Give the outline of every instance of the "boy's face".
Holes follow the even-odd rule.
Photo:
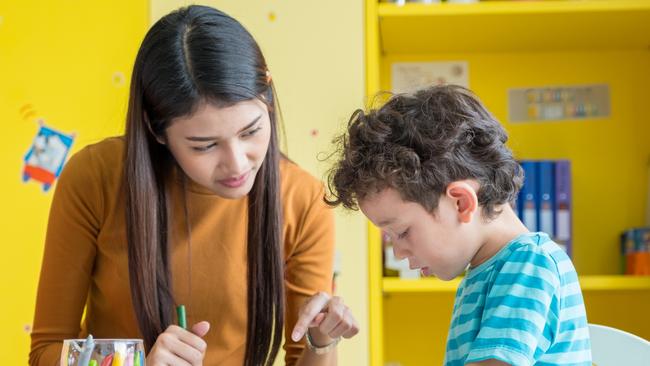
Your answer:
[[[441,196],[435,213],[430,213],[419,203],[404,201],[397,190],[390,187],[359,201],[359,206],[362,212],[377,226],[386,232],[392,240],[395,256],[400,259],[407,258],[412,269],[420,268],[425,276],[433,275],[444,280],[450,280],[461,274],[466,268],[478,250],[480,241],[472,225],[463,219],[464,202],[450,194]]]

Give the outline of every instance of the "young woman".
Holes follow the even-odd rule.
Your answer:
[[[323,185],[279,153],[273,82],[263,56],[254,39],[237,21],[216,9],[192,5],[169,14],[157,22],[147,34],[138,53],[133,72],[125,136],[108,139],[85,148],[70,159],[59,180],[51,208],[33,330],[30,365],[51,365],[58,362],[63,339],[92,335],[98,338],[143,338],[147,349],[147,365],[269,365],[274,361],[284,333],[287,365],[328,365],[336,363],[334,347],[340,337],[351,337],[359,330],[355,320],[340,298],[330,296],[333,259],[333,216],[323,202]],[[187,308],[190,330],[175,326],[174,308],[181,303]],[[301,340],[307,334],[309,348]]]

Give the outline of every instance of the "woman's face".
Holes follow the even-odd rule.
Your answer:
[[[204,102],[193,115],[173,119],[165,133],[165,143],[184,172],[195,182],[207,188],[221,197],[233,199],[241,198],[250,192],[259,169],[263,162],[268,148],[271,132],[270,118],[267,106],[259,100],[255,99],[240,102],[226,107],[218,107]]]

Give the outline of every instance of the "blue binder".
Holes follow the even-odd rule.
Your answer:
[[[554,161],[540,161],[538,164],[539,180],[538,209],[537,220],[538,218],[538,230],[547,233],[550,237],[555,237],[555,213],[554,209],[555,203],[555,191],[554,193],[555,180]]]
[[[570,257],[572,256],[572,201],[571,178],[571,168],[570,161],[566,160],[559,160],[555,162],[555,229],[554,240],[561,246],[562,246]]]
[[[519,199],[521,207],[520,215],[519,215],[524,225],[532,232],[538,231],[537,207],[538,183],[538,163],[534,161],[522,161],[521,165],[524,171],[524,184],[520,192]]]

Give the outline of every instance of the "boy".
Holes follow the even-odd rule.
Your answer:
[[[408,95],[395,95],[379,110],[353,113],[347,132],[338,139],[341,157],[329,173],[329,182],[333,197],[327,201],[332,205],[341,204],[349,209],[359,209],[375,224],[392,237],[396,258],[408,258],[411,268],[420,268],[425,276],[434,275],[443,280],[451,280],[466,271],[457,293],[447,342],[445,365],[591,365],[590,343],[584,304],[576,272],[568,256],[544,233],[531,233],[516,216],[509,204],[515,199],[523,181],[522,170],[505,144],[508,134],[472,93],[458,86],[436,86]]]

